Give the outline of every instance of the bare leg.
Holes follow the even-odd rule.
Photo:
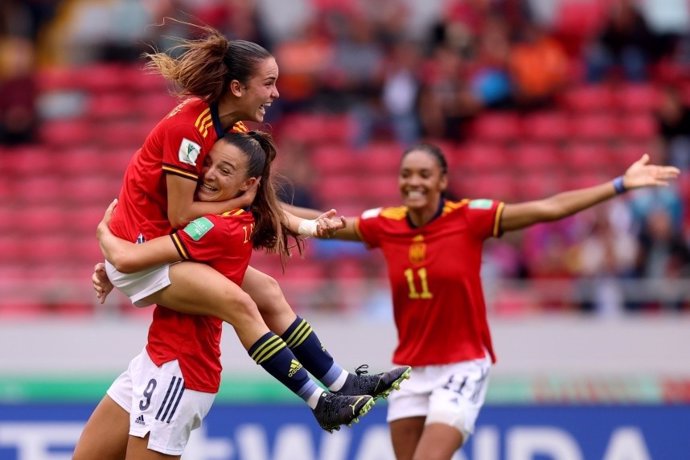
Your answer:
[[[269,331],[252,299],[238,286],[208,265],[189,262],[183,262],[171,265],[169,274],[171,285],[148,297],[147,300],[164,306],[178,312],[188,314],[214,316],[232,325],[246,350],[261,337]]]
[[[390,428],[391,438],[395,455],[397,460],[412,460],[416,449],[423,432],[424,428],[425,417],[411,417],[393,421],[389,424]]]
[[[247,270],[242,285],[242,289],[251,296],[252,300],[256,303],[262,317],[270,330],[281,336],[289,326],[295,321],[296,315],[287,301],[277,281],[268,275],[255,269],[250,266]]]
[[[106,395],[97,406],[87,422],[75,448],[73,460],[89,460],[93,459],[112,460],[124,460],[126,455],[129,429],[129,414],[121,407]]]
[[[453,455],[463,444],[463,436],[459,430],[452,426],[439,423],[434,423],[426,425],[421,438],[417,446],[414,457],[415,460],[450,460]]]
[[[148,442],[148,434],[145,438],[141,438],[133,436],[129,436],[129,440],[127,446],[127,453],[126,460],[171,460],[180,459],[181,456],[166,455],[152,450],[149,450],[147,446]]]

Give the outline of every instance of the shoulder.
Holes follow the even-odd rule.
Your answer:
[[[379,218],[385,220],[390,220],[395,221],[404,220],[407,213],[407,208],[403,206],[399,207],[383,207],[370,209],[363,212],[360,217],[361,220],[365,220]]]
[[[189,98],[184,100],[179,104],[163,119],[161,123],[167,125],[168,128],[172,127],[183,130],[184,135],[205,138],[211,133],[213,133],[213,122],[210,107],[204,102],[197,98]]]

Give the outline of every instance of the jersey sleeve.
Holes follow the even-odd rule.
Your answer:
[[[480,239],[486,239],[490,237],[497,237],[501,236],[500,225],[501,214],[504,206],[504,202],[488,199],[475,199],[469,201],[466,206],[465,210],[467,218],[471,231]]]
[[[374,208],[363,212],[355,221],[355,230],[364,243],[371,248],[375,248],[380,246],[380,235],[381,217],[380,215],[382,208]]]
[[[187,122],[176,122],[169,126],[162,132],[163,136],[162,142],[163,152],[163,163],[162,167],[165,173],[176,175],[196,181],[200,176],[203,165],[201,163],[204,157],[202,150],[204,147],[204,139],[198,128],[194,125]]]
[[[180,256],[185,260],[193,260],[203,262],[209,262],[218,258],[224,253],[232,249],[228,247],[232,239],[227,237],[234,232],[233,224],[221,221],[217,216],[206,216],[195,219],[185,227],[173,233],[171,237]],[[235,223],[234,227],[238,227]]]

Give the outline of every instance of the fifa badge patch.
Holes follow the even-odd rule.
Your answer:
[[[470,201],[468,207],[471,209],[489,209],[492,207],[493,201],[489,199],[477,199]]]
[[[201,217],[191,222],[184,228],[184,232],[188,234],[194,241],[198,241],[215,226],[209,219],[205,217]]]
[[[178,157],[180,162],[194,166],[196,166],[196,162],[200,154],[201,149],[200,145],[186,138],[183,138],[178,151]]]

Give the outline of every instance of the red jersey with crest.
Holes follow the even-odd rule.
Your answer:
[[[395,363],[415,366],[438,365],[483,358],[488,350],[493,362],[495,357],[490,334],[480,276],[483,243],[488,237],[499,236],[499,222],[504,203],[490,200],[463,200],[459,202],[444,201],[437,217],[422,227],[414,227],[408,219],[406,207],[375,209],[364,212],[356,221],[356,229],[361,238],[369,247],[381,249],[386,260],[391,288],[395,321],[398,333],[398,344],[393,357]]]
[[[222,367],[220,361],[220,342],[222,330],[222,321],[214,317],[182,314],[161,306],[156,306],[149,331],[146,349],[152,361],[158,366],[173,360],[178,359],[185,381],[185,388],[203,392],[216,393],[219,387]],[[220,215],[211,215],[195,219],[184,228],[173,233],[171,237],[182,259],[206,263],[237,284],[241,286],[251,255],[252,249],[251,234],[254,224],[252,212],[236,210]]]
[[[173,174],[196,181],[200,178],[205,158],[222,132],[218,119],[214,122],[214,110],[208,104],[197,98],[191,98],[182,102],[161,120],[146,138],[142,147],[134,154],[126,170],[118,201],[118,205],[110,223],[110,229],[116,236],[134,242],[141,236],[147,240],[170,233],[172,229],[167,216],[168,204],[166,182],[166,174]],[[233,131],[246,132],[246,127],[240,122],[233,126]]]

